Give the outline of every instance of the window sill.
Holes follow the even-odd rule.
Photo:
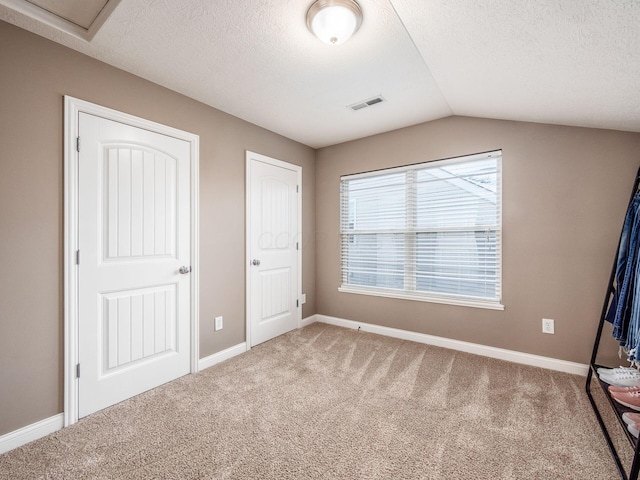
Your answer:
[[[444,297],[437,297],[425,295],[415,294],[407,292],[377,289],[369,289],[365,287],[342,286],[338,288],[339,292],[392,298],[409,300],[460,306],[497,310],[505,310],[504,305],[494,302],[462,298]]]

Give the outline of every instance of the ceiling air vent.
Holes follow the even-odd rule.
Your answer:
[[[347,107],[354,111],[360,110],[365,108],[371,106],[384,102],[386,100],[380,95],[377,96],[360,102],[358,102],[350,105]]]

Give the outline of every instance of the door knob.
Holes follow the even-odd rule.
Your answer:
[[[191,266],[181,266],[179,269],[179,273],[182,274],[186,274],[191,272],[192,270]]]
[[[260,264],[260,260],[256,259],[255,258],[252,262],[253,265],[255,266],[259,266]]]

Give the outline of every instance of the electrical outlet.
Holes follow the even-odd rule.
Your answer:
[[[303,305],[306,303],[306,294],[301,294],[300,300],[300,304]]]
[[[552,319],[544,319],[543,317],[542,322],[542,332],[545,333],[550,334],[554,334],[554,320]]]
[[[215,317],[215,331],[218,331],[223,329],[223,317],[221,316],[217,316],[219,317]]]

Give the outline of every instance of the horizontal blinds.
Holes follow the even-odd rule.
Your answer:
[[[395,169],[343,177],[341,184],[341,226],[342,286],[357,286],[378,289],[393,289],[426,295],[466,297],[499,302],[501,287],[501,152],[492,152],[480,156],[462,157],[455,161],[433,162]]]

